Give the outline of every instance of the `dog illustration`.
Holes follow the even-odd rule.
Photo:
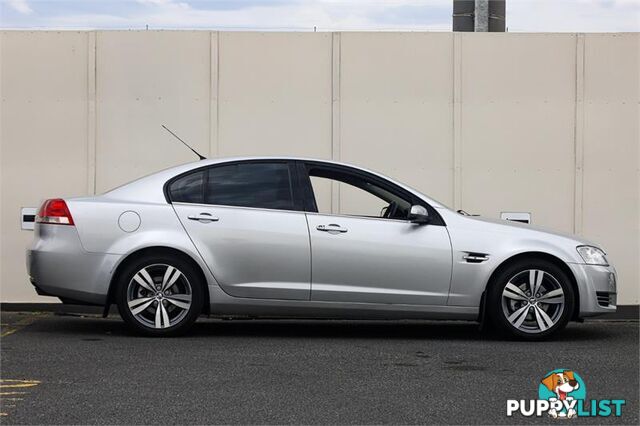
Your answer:
[[[556,394],[556,398],[549,398],[549,402],[558,401],[572,401],[575,399],[568,395],[579,388],[579,384],[575,378],[573,372],[565,369],[564,371],[552,373],[542,379],[541,383],[548,389]],[[576,409],[570,409],[566,412],[562,410],[559,411],[552,408],[548,412],[550,416],[554,418],[561,417],[571,418],[576,416]]]

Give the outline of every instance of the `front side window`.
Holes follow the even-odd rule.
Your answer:
[[[288,163],[239,163],[214,167],[208,170],[204,192],[205,204],[273,209],[294,210],[291,180]]]
[[[412,203],[391,189],[379,184],[364,177],[335,170],[320,168],[309,168],[309,175],[315,200],[317,212],[324,214],[336,214],[388,219],[406,220]],[[330,192],[331,187],[337,188],[340,195],[340,202],[338,211],[331,205]]]

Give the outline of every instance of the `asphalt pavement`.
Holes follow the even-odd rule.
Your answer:
[[[143,338],[130,334],[118,317],[72,316],[49,313],[22,313],[2,312],[0,418],[2,424],[422,424],[602,423],[639,424],[639,329],[637,321],[590,321],[572,324],[551,341],[533,343],[504,340],[491,334],[479,332],[476,324],[463,322],[395,321],[222,320],[201,318],[190,335],[178,338]],[[621,417],[582,417],[570,421],[505,415],[507,399],[536,399],[541,377],[556,368],[568,368],[580,374],[587,390],[587,399],[625,399]]]

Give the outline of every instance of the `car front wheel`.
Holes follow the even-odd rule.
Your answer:
[[[512,336],[529,340],[535,340],[545,338],[565,327],[572,315],[574,307],[574,292],[570,279],[564,271],[553,263],[543,260],[525,260],[513,264],[503,269],[496,278],[490,291],[487,307],[494,323],[500,328]]]
[[[203,302],[203,295],[201,279],[189,263],[181,259],[173,257],[156,257],[144,257],[127,266],[119,279],[116,297],[120,314],[126,323],[135,331],[141,334],[156,336],[165,336],[182,334],[189,329],[200,313]]]

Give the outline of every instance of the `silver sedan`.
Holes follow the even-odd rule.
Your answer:
[[[401,319],[457,319],[487,322],[510,335],[526,339],[542,339],[563,328],[568,321],[616,311],[616,273],[601,247],[573,236],[544,231],[527,225],[466,215],[452,210],[416,190],[377,173],[341,163],[297,158],[237,158],[199,161],[158,172],[98,196],[46,200],[37,215],[34,241],[27,253],[28,275],[38,294],[56,296],[64,302],[100,305],[107,309],[115,302],[124,321],[138,333],[163,336],[184,333],[202,313],[222,316]]]

